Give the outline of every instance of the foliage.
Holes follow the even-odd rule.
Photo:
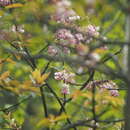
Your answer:
[[[58,130],[65,129],[94,130],[98,129],[109,130],[118,130],[124,128],[124,112],[123,110],[125,103],[124,99],[126,95],[127,85],[127,78],[124,73],[123,64],[123,54],[121,54],[122,49],[125,44],[124,39],[125,41],[125,14],[121,7],[122,5],[126,6],[124,2],[120,3],[120,0],[115,1],[109,0],[69,0],[22,0],[24,1],[16,0],[0,0],[0,72],[0,124],[0,129],[10,128],[16,130],[30,130],[53,129]]]

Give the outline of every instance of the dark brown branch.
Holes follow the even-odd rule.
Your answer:
[[[0,109],[0,111],[7,112],[8,112],[13,109],[15,108],[24,102],[28,100],[33,96],[31,95],[29,95],[29,96],[23,99],[17,103],[6,108]]]
[[[75,123],[68,125],[65,126],[61,129],[63,130],[67,130],[74,127],[75,125],[75,127],[80,126],[84,126],[92,128],[96,127],[98,126],[92,125],[89,123],[90,124],[86,123],[92,121],[92,119],[89,120],[80,120]]]
[[[118,119],[116,120],[97,120],[97,122],[104,123],[113,123],[122,122],[126,119]]]
[[[45,117],[47,118],[48,116],[47,106],[44,93],[43,92],[43,86],[41,86],[40,89],[41,97],[44,110]]]
[[[54,93],[53,94],[57,100],[65,114],[67,114],[65,109],[60,99],[55,92],[56,91],[53,91],[53,90],[47,82],[46,85],[50,91],[52,93]],[[72,124],[69,118],[67,118],[67,122],[70,124]],[[74,128],[74,130],[78,130],[77,129],[75,126],[71,128]]]

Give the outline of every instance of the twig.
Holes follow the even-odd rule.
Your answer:
[[[109,56],[102,59],[100,63],[101,64],[106,62],[111,59],[112,59],[112,57],[121,53],[122,49],[120,49],[120,50],[111,55],[109,55]]]
[[[67,114],[65,109],[61,101],[60,100],[60,99],[55,92],[56,91],[53,91],[53,90],[47,82],[46,85],[51,92],[52,93],[54,93],[53,94],[57,100],[65,114]],[[67,118],[67,122],[70,124],[71,124],[71,120],[70,122],[69,118]],[[74,130],[78,130],[77,129],[75,126],[71,128],[74,128]]]
[[[121,122],[125,121],[125,119],[119,119],[115,120],[97,120],[97,122],[108,123],[112,123]]]
[[[49,45],[48,43],[46,46],[41,49],[38,53],[39,54],[43,52]]]
[[[80,89],[81,90],[83,90],[89,82],[93,79],[95,71],[93,70],[92,69],[90,75],[88,79],[83,85]]]
[[[43,91],[43,87],[44,85],[40,87],[40,90],[42,101],[43,106],[45,115],[46,119],[48,116],[47,106],[45,98]],[[49,65],[51,62],[48,62],[46,66],[42,72],[41,73],[42,76],[46,71],[48,69]]]
[[[92,86],[92,110],[93,118],[95,126],[96,126],[96,118],[97,120],[96,113],[96,107],[95,109],[96,105],[95,95],[96,93],[96,88],[95,84],[93,88]],[[96,130],[96,127],[93,127],[93,130]]]
[[[51,62],[52,61],[49,61],[44,69],[41,73],[42,76],[44,73],[45,73],[49,66]]]
[[[121,15],[121,11],[119,10],[116,14],[116,15],[113,20],[111,24],[107,29],[102,32],[102,35],[105,35],[110,32],[117,23]]]
[[[63,126],[65,127],[61,129],[63,130],[67,130],[74,127],[75,125],[75,127],[80,126],[86,126],[92,128],[97,127],[97,126],[89,124],[86,123],[93,120],[91,119],[89,120],[80,120],[75,123],[69,125]]]
[[[6,108],[2,109],[0,109],[0,111],[7,112],[12,109],[18,106],[22,103],[28,100],[33,96],[31,95],[29,95],[29,96],[23,99],[17,103]]]
[[[47,106],[45,98],[43,91],[43,86],[41,86],[40,89],[40,91],[42,102],[44,110],[45,117],[47,118],[48,116]]]

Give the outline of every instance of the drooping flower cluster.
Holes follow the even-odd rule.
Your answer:
[[[0,6],[6,6],[11,4],[13,2],[10,0],[0,0]]]
[[[67,95],[65,94],[70,94],[69,85],[68,83],[75,83],[74,76],[76,75],[73,73],[69,73],[65,70],[61,70],[63,71],[55,72],[54,74],[54,78],[57,80],[63,81],[64,82],[61,89],[61,93]]]
[[[65,70],[61,70],[63,71],[55,72],[54,74],[54,78],[57,80],[61,80],[65,82],[66,83],[75,83],[74,76],[76,75],[74,73],[70,73]]]
[[[57,56],[59,53],[60,52],[62,51],[62,53],[67,54],[71,53],[70,52],[70,49],[68,47],[64,46],[63,47],[59,49],[58,47],[51,45],[49,46],[48,47],[48,54],[51,56]]]
[[[80,15],[79,17],[74,10],[70,9],[71,4],[70,1],[64,0],[62,0],[56,3],[56,11],[53,17],[53,19],[57,21],[59,23],[70,23],[76,20],[80,19]]]
[[[96,80],[89,82],[86,87],[88,89],[92,89],[94,87],[99,87],[100,90],[102,90],[106,89],[110,91],[111,96],[119,96],[119,93],[117,89],[117,86],[113,81],[109,80]]]
[[[72,46],[75,50],[76,49],[78,55],[80,56],[84,56],[88,55],[88,47],[86,47],[88,43],[92,42],[94,38],[95,37],[99,36],[99,27],[89,24],[89,25],[82,27],[76,25],[74,21],[79,20],[80,18],[75,11],[71,9],[71,2],[67,0],[62,0],[55,2],[56,10],[53,15],[52,18],[54,21],[61,24],[66,26],[57,30],[55,34],[56,40],[58,44],[56,45],[59,46],[60,44],[59,50],[62,50],[60,51],[66,54],[68,54],[71,52],[70,49]],[[49,47],[48,49],[48,53],[52,56],[59,54],[59,51],[55,48]],[[93,54],[89,54],[92,58],[92,63],[90,63],[91,60],[87,61],[87,65],[92,64],[93,66],[97,62],[97,58],[96,57],[96,61],[93,62],[93,61],[95,57],[95,53]],[[81,44],[83,44],[83,45],[81,48]],[[70,26],[70,30],[69,28]]]
[[[86,43],[90,43],[93,39],[95,37],[99,36],[99,27],[97,26],[92,25],[88,25],[88,26],[80,28],[80,26],[77,30],[77,32],[73,33],[69,30],[68,29],[64,29],[63,27],[63,29],[59,29],[56,33],[56,37],[58,40],[62,40],[62,43],[61,41],[62,45],[66,44],[64,45],[73,44],[80,43],[84,41]],[[85,36],[82,35],[84,34]]]
[[[59,44],[64,47],[64,46],[68,48],[71,46],[72,46],[78,49],[80,52],[78,53],[85,55],[87,54],[86,51],[86,45],[84,44],[82,45],[85,45],[81,47],[81,45],[80,43],[85,43],[89,43],[93,41],[94,37],[97,37],[99,34],[98,29],[99,31],[99,27],[98,27],[91,25],[87,25],[89,26],[80,29],[76,32],[72,32],[71,30],[63,28],[56,31],[56,39],[57,39]],[[80,45],[80,46],[79,48],[79,43]],[[85,49],[85,54],[84,52]],[[83,48],[83,52],[82,49]],[[80,49],[81,49],[81,52],[80,50]]]
[[[61,93],[67,95],[65,94],[70,94],[70,92],[69,85],[67,84],[63,84],[62,88],[61,89]]]
[[[86,32],[87,38],[86,42],[89,43],[94,39],[92,38],[99,36],[99,32],[98,32],[100,28],[97,26],[92,25],[88,25],[86,28]]]
[[[76,32],[75,37],[78,41],[78,43],[79,43],[84,40],[84,38],[82,34],[81,33],[77,33]]]
[[[60,39],[59,43],[64,46],[67,46],[69,44],[75,44],[76,42],[76,41],[70,30],[64,29],[59,29],[56,33],[56,37],[59,41]]]
[[[56,47],[51,45],[49,46],[48,47],[48,51],[49,55],[53,56],[57,55],[58,51]]]
[[[98,30],[99,32],[99,27],[94,26],[92,25],[88,25],[86,31],[87,31],[87,35],[91,37],[98,36],[99,34]]]

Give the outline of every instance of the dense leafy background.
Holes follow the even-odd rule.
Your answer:
[[[59,27],[61,26],[49,17],[54,13],[55,9],[55,4],[50,0],[49,2],[46,0],[28,0],[18,1],[15,7],[10,6],[0,8],[0,63],[0,71],[1,77],[6,78],[8,74],[3,75],[5,72],[8,73],[9,71],[9,77],[12,80],[11,85],[13,86],[8,86],[1,81],[0,90],[0,106],[1,110],[0,115],[0,130],[10,127],[7,122],[11,122],[12,121],[7,113],[11,111],[11,117],[15,119],[18,125],[22,127],[23,130],[39,130],[42,128],[46,129],[45,126],[46,124],[54,129],[58,130],[62,129],[66,122],[66,117],[62,115],[63,120],[59,120],[58,123],[51,123],[47,124],[44,115],[43,107],[40,95],[39,88],[30,85],[30,79],[29,75],[31,75],[32,69],[26,59],[17,54],[16,51],[22,52],[18,46],[26,47],[32,56],[38,54],[40,50],[42,54],[48,54],[46,46],[56,44],[54,34]],[[100,27],[100,35],[107,37],[109,41],[116,40],[125,40],[125,16],[121,9],[121,5],[126,3],[123,3],[119,0],[114,1],[112,0],[96,0],[91,4],[85,0],[72,0],[72,7],[81,18],[81,20],[77,21],[77,25],[84,26],[89,24],[93,24]],[[92,109],[92,95],[91,91],[84,90],[83,92],[77,91],[82,86],[70,85],[71,94],[66,96],[66,98],[70,98],[73,93],[73,100],[66,105],[67,114],[70,118],[72,122],[77,122],[78,120],[89,119],[93,118]],[[106,120],[123,119],[123,113],[125,90],[118,92],[121,94],[117,97],[113,97],[109,95],[107,91],[103,93],[96,91],[96,111],[97,115],[106,110],[99,118],[101,120]],[[70,72],[74,72],[78,69],[79,65],[73,65],[73,63],[68,64],[66,63],[58,62],[51,61],[48,68],[47,72],[51,72],[47,81],[60,98],[64,98],[60,91],[61,86],[62,82],[54,80],[54,72],[58,70],[66,69],[70,71]],[[57,115],[60,108],[60,106],[57,101],[53,94],[50,92],[48,88],[44,86],[43,89],[46,99],[48,111],[49,115],[54,115],[51,117],[54,121],[53,116]],[[112,74],[105,74],[96,70],[94,77],[94,80],[101,80],[105,79],[112,80],[117,84],[119,88],[125,88],[125,83],[120,78],[115,76],[111,73]],[[99,123],[99,125],[104,128],[98,128],[105,130],[120,130],[123,124],[121,121],[116,123]],[[101,53],[101,57],[105,57],[109,54],[113,54],[121,49],[120,45],[107,44],[108,50],[105,52]],[[44,57],[35,61],[37,65],[37,69],[43,71],[48,62]],[[89,73],[84,74],[86,75],[76,75],[76,83],[83,84],[89,77]],[[13,25],[24,25],[25,33],[13,32],[11,30]],[[111,59],[104,63],[111,68],[116,72],[119,72],[119,68],[116,65],[114,61]],[[121,66],[123,65],[122,60],[122,55],[121,53],[116,57]],[[86,127],[77,127],[81,130],[90,130]],[[21,103],[11,108],[9,106],[17,103],[17,101]],[[86,67],[83,72],[87,72],[91,71]],[[97,41],[93,41],[92,46],[96,45]],[[10,108],[4,111],[3,112],[3,108]],[[18,3],[21,4],[19,8]],[[16,46],[14,48],[12,44]],[[44,48],[45,48],[42,52],[41,50]],[[92,10],[92,13],[89,11]],[[6,60],[3,62],[1,61]]]

